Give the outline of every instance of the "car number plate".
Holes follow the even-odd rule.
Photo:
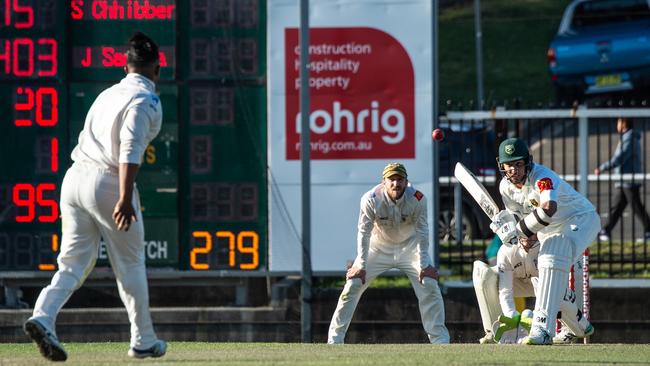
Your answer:
[[[609,75],[604,75],[596,76],[595,83],[597,87],[602,87],[621,84],[621,74],[607,74]]]

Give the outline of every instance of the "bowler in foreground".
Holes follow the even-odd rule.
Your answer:
[[[95,264],[101,238],[105,242],[110,262],[116,278],[119,294],[126,308],[131,326],[131,337],[128,355],[135,358],[160,357],[166,353],[166,343],[156,338],[150,314],[145,262],[144,232],[139,197],[135,181],[146,147],[160,131],[162,119],[162,107],[154,87],[160,73],[158,46],[148,36],[137,32],[128,42],[126,75],[119,83],[103,91],[91,106],[77,144],[71,156],[74,163],[65,174],[61,193],[62,237],[61,250],[57,259],[58,269],[50,284],[42,290],[35,304],[33,316],[24,323],[24,331],[38,346],[42,355],[51,361],[65,361],[68,355],[56,335],[55,323],[57,315],[74,291],[82,285]]]

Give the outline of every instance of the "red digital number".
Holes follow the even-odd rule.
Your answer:
[[[46,127],[49,126],[55,126],[58,121],[58,94],[55,88],[48,87],[44,87],[42,88],[38,88],[36,92],[36,123],[40,126]],[[48,95],[51,100],[51,112],[48,119],[43,117],[43,97]]]
[[[44,68],[40,62],[37,76],[55,76],[58,71],[58,64],[57,60],[58,50],[58,44],[57,40],[50,38],[43,38],[35,39],[23,37],[24,38],[16,38],[12,40],[6,40],[1,44],[0,53],[0,62],[4,62],[4,73],[19,77],[29,77],[34,76],[35,69],[34,66],[34,60],[35,56],[40,61],[50,61],[49,68]],[[20,57],[21,51],[26,53],[26,62],[21,63],[22,58]],[[35,50],[35,41],[38,45],[38,51]]]
[[[34,187],[30,184],[22,183],[18,183],[13,188],[13,202],[16,206],[20,207],[24,207],[27,209],[27,213],[22,215],[16,215],[15,219],[17,223],[18,222],[32,222],[35,216],[34,195],[35,197]]]
[[[19,0],[4,0],[4,16],[5,14],[4,23],[5,26],[11,26],[11,11],[13,10],[14,14],[25,14],[25,20],[21,22],[14,19],[14,27],[17,29],[28,29],[33,27],[34,23],[34,13],[32,7],[19,4]]]
[[[18,87],[16,90],[16,96],[24,95],[23,101],[16,101],[14,107],[15,111],[31,111],[35,109],[35,120],[37,124],[42,127],[46,127],[55,126],[58,122],[58,93],[56,89],[51,87],[42,87],[36,88],[36,93],[32,88],[26,87]],[[27,127],[33,124],[32,120],[23,118],[14,120],[14,124],[19,127]],[[50,98],[49,108],[44,107],[44,98]],[[49,113],[43,113],[48,111],[49,109]]]
[[[52,199],[43,198],[44,192],[56,190],[55,184],[51,183],[43,183],[36,185],[36,189],[33,184],[25,183],[19,183],[14,185],[12,194],[13,202],[16,206],[26,208],[26,213],[20,215],[16,214],[15,218],[16,222],[20,222],[24,223],[29,222],[33,222],[35,218],[36,205],[51,209],[48,215],[38,215],[38,222],[55,222],[59,215],[58,205],[56,201]]]
[[[37,55],[39,61],[49,61],[51,66],[49,70],[39,69],[38,76],[55,76],[57,72],[58,67],[57,60],[57,41],[53,39],[49,38],[43,38],[38,40],[38,44],[43,48],[44,47],[49,46],[49,53],[39,52],[38,57]]]
[[[58,170],[58,138],[54,137],[51,140],[51,145],[50,143],[51,149],[51,159],[50,157],[51,165],[51,171],[53,172],[57,172]]]

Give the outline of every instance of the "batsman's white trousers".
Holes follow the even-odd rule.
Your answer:
[[[344,343],[345,336],[357,305],[361,296],[372,280],[384,272],[391,269],[399,269],[407,275],[411,282],[419,302],[419,308],[424,329],[431,343],[447,344],[450,339],[445,323],[444,303],[437,281],[426,276],[422,284],[419,280],[419,258],[415,242],[405,246],[395,246],[392,253],[377,250],[371,246],[368,256],[366,270],[366,281],[363,285],[360,279],[356,278],[347,281],[339,298],[337,306],[332,318],[328,334],[328,344],[339,344]],[[359,264],[356,260],[355,265]]]
[[[62,219],[62,234],[61,249],[57,259],[58,269],[51,282],[40,294],[35,305],[33,317],[55,332],[55,321],[60,310],[74,291],[80,287],[96,263],[100,238],[105,242],[110,262],[116,278],[119,294],[126,308],[131,326],[131,335],[130,346],[139,349],[145,349],[153,346],[157,339],[153,329],[149,308],[149,300],[145,264],[144,241],[144,230],[137,189],[134,189],[133,204],[138,220],[132,224],[128,231],[118,231],[112,217],[113,211],[119,197],[119,184],[117,172],[105,170],[90,164],[75,163],[66,173],[62,186],[60,207]]]
[[[574,216],[565,224],[560,232],[543,235],[538,235],[541,245],[538,259],[539,277],[539,284],[535,307],[533,326],[544,328],[551,337],[555,332],[555,324],[556,316],[563,298],[567,299],[567,287],[568,275],[571,264],[577,262],[582,253],[595,239],[600,229],[600,219],[597,213],[594,211]]]

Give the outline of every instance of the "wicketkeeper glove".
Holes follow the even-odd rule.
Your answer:
[[[494,333],[494,341],[499,342],[504,333],[510,330],[515,329],[519,326],[521,315],[517,313],[511,317],[508,317],[503,314],[499,316],[498,325],[497,329]]]

